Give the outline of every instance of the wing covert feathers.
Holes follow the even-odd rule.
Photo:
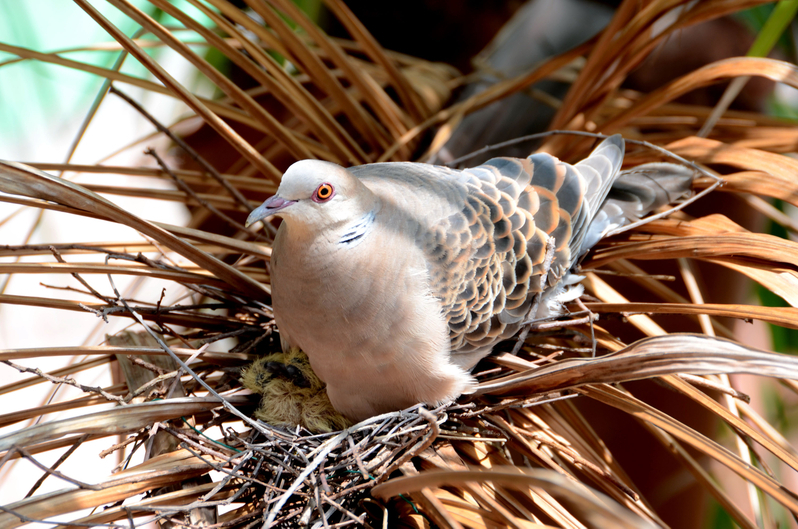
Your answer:
[[[429,259],[431,292],[442,301],[444,316],[449,326],[453,352],[463,354],[487,351],[497,342],[513,335],[529,317],[537,295],[557,285],[575,261],[587,228],[598,210],[620,169],[624,151],[623,138],[614,135],[602,142],[590,157],[575,165],[567,164],[547,154],[535,154],[526,159],[494,158],[477,167],[455,172],[441,167],[436,184],[465,190],[465,199],[447,217],[429,228],[419,241]],[[547,243],[554,238],[554,254],[545,282]],[[445,196],[452,197],[460,194],[451,190]]]

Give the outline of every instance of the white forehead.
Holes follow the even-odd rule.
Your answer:
[[[309,197],[321,183],[329,183],[340,186],[345,185],[352,177],[345,169],[331,162],[315,160],[301,160],[291,165],[284,173],[277,193],[282,197],[290,200],[294,200]]]

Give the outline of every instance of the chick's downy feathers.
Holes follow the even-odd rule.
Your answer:
[[[527,321],[557,313],[562,303],[582,293],[570,271],[577,258],[606,232],[689,191],[690,177],[684,170],[664,197],[648,191],[639,174],[629,178],[623,193],[602,212],[602,205],[618,177],[624,154],[624,140],[618,135],[605,139],[588,158],[572,166],[542,152],[524,159],[496,158],[474,168],[459,170],[417,163],[379,163],[345,169],[327,162],[308,160],[295,163],[285,173],[277,193],[249,215],[248,225],[276,213],[284,219],[274,241],[271,265],[273,306],[277,325],[286,342],[305,351],[315,372],[326,384],[330,400],[337,410],[354,421],[421,402],[435,404],[470,391],[475,383],[468,371],[500,341],[514,335]],[[634,193],[635,185],[643,185],[643,198]]]

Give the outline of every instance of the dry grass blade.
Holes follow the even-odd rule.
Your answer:
[[[410,122],[409,118],[368,75],[366,71],[358,68],[349,58],[335,41],[329,38],[292,2],[284,0],[269,0],[271,4],[293,19],[321,49],[325,51],[328,57],[362,95],[366,104],[373,109],[379,120],[388,130],[391,135],[395,140],[405,132]]]
[[[281,173],[267,160],[263,157],[245,140],[218,116],[209,109],[195,96],[174,79],[156,62],[85,0],[74,0],[85,11],[132,55],[140,62],[184,102],[210,125],[224,138],[232,145],[259,171],[275,180],[279,180]]]
[[[737,416],[711,398],[694,388],[680,377],[668,376],[662,379],[677,391],[688,396],[692,399],[715,413],[734,429],[758,443],[775,455],[782,461],[795,470],[798,470],[798,460],[795,456],[795,449],[787,445],[787,447],[773,441],[768,437],[758,432]]]
[[[201,34],[229,59],[249,74],[291,111],[294,115],[303,120],[338,157],[341,163],[347,162],[355,164],[366,160],[366,156],[357,144],[344,129],[329,113],[295,78],[290,75],[269,55],[261,48],[250,41],[232,24],[226,19],[200,2],[195,1],[191,3],[199,9],[239,43],[250,57],[241,53],[212,31],[204,27],[164,0],[153,0],[152,3]]]
[[[598,250],[591,264],[599,266],[616,259],[670,259],[684,257],[711,259],[715,257],[743,256],[755,259],[787,264],[798,262],[798,243],[767,234],[749,233],[716,233],[712,235],[700,236],[682,236],[664,239],[630,243]]]
[[[590,490],[586,487],[551,471],[495,467],[488,471],[429,471],[413,476],[407,476],[393,479],[372,489],[372,493],[379,498],[385,499],[402,494],[414,492],[434,487],[457,486],[469,482],[483,482],[488,481],[506,488],[522,492],[526,491],[531,487],[540,488],[570,504],[571,508],[584,520],[598,527],[644,528],[656,526],[644,519],[636,516],[599,492]]]
[[[605,386],[599,387],[587,387],[580,390],[590,397],[627,412],[640,419],[651,423],[723,464],[764,491],[794,513],[798,514],[798,496],[775,479],[742,460],[736,455],[716,442],[676,421],[670,416],[610,386]]]
[[[69,434],[80,433],[112,435],[137,430],[158,421],[163,421],[199,413],[220,407],[221,403],[215,397],[196,397],[128,405],[86,415],[38,425],[0,437],[0,450],[4,451],[13,450],[15,446],[22,446],[52,440]],[[228,401],[235,404],[242,404],[247,402],[246,398],[229,397]]]
[[[247,4],[260,15],[285,43],[288,53],[294,63],[299,65],[312,76],[320,88],[339,104],[347,116],[363,137],[375,149],[380,151],[388,146],[388,137],[384,128],[344,89],[339,80],[335,78],[314,51],[309,48],[294,32],[278,14],[262,0],[247,0]]]
[[[164,179],[168,177],[162,169],[142,167],[75,164],[67,163],[29,163],[28,165],[44,171],[53,171],[102,174],[115,174],[135,176],[152,177],[160,179]],[[221,177],[239,189],[249,191],[276,192],[277,186],[271,182],[258,178],[252,178],[229,174],[221,174]],[[178,176],[184,181],[191,184],[208,183],[208,176],[201,171],[178,169],[172,169],[172,172]]]
[[[0,263],[0,274],[10,273],[33,274],[65,273],[94,274],[114,274],[140,276],[170,280],[183,283],[205,284],[219,288],[224,288],[227,283],[215,279],[205,274],[198,274],[166,270],[157,270],[139,266],[106,265],[90,263],[52,263],[40,262],[36,263]]]
[[[423,100],[410,85],[403,73],[397,67],[392,59],[385,52],[376,40],[343,2],[339,0],[326,0],[325,4],[336,16],[357,42],[361,44],[366,53],[378,64],[384,68],[397,91],[402,102],[416,121],[420,121],[429,113],[424,104]]]
[[[0,350],[0,361],[30,358],[65,356],[127,355],[168,355],[162,349],[153,347],[88,346],[78,347],[37,348],[29,349],[6,349]],[[244,363],[256,359],[258,355],[230,352],[201,351],[199,358],[221,365],[233,364],[234,365]],[[197,354],[197,350],[173,347],[172,351],[179,356],[187,359]]]
[[[589,303],[585,305],[591,310],[600,313],[647,314],[705,314],[722,317],[738,318],[747,321],[754,319],[760,320],[793,329],[798,329],[798,309],[790,307],[765,307],[749,305],[700,304],[702,305],[672,303],[668,304],[654,303]]]
[[[644,114],[665,103],[673,100],[690,91],[731,77],[746,76],[760,76],[798,88],[798,68],[794,65],[781,61],[766,58],[740,57],[716,62],[694,71],[645,96],[630,108],[611,119],[601,125],[602,131],[609,133],[616,131],[628,123],[631,119]]]
[[[0,43],[0,50],[30,59],[62,66],[78,71],[82,71],[93,74],[112,81],[117,81],[141,88],[151,92],[164,94],[179,100],[180,96],[162,85],[112,70],[60,57],[53,54],[46,54],[23,48]],[[240,110],[228,105],[201,98],[196,98],[212,112],[218,115],[239,123],[245,124],[256,129],[262,127],[259,123]]]
[[[52,414],[65,411],[78,409],[82,411],[93,406],[107,404],[110,400],[104,396],[87,396],[57,403],[34,407],[3,414],[0,414],[0,427],[5,427],[9,426],[33,419],[34,420],[50,416]],[[104,392],[114,397],[119,397],[123,391],[117,388],[103,388]]]
[[[178,235],[193,240],[212,245],[235,252],[241,252],[268,259],[272,255],[269,247],[205,231],[159,222],[148,222],[174,235]],[[67,213],[96,219],[107,220],[107,218],[95,212],[74,208],[40,200],[0,196],[0,202],[22,205],[38,209]],[[38,245],[39,250],[32,250],[33,253],[44,253],[53,254],[49,247],[54,245],[57,249],[68,248],[64,253],[69,253],[69,247],[77,247],[83,245],[64,244],[42,246]],[[104,249],[125,248],[135,250],[140,243],[129,244],[114,242],[107,246],[97,243],[93,244]],[[22,255],[32,245],[12,246],[0,246],[0,255],[7,254],[16,254],[16,249],[20,247]]]
[[[237,86],[228,78],[194,52],[190,48],[177,38],[163,26],[131,4],[126,0],[109,0],[111,4],[115,6],[192,63],[217,86],[221,89],[238,105],[259,122],[298,159],[308,158],[312,157],[309,150],[287,129],[242,89]],[[171,83],[164,82],[167,86]]]
[[[180,450],[151,459],[141,465],[121,472],[106,482],[95,485],[90,489],[76,489],[57,492],[39,496],[4,506],[0,515],[0,526],[10,528],[17,527],[31,520],[41,520],[75,511],[113,503],[149,490],[157,489],[177,481],[207,473],[212,468],[207,461],[197,457],[185,450]]]
[[[743,191],[782,199],[798,206],[798,190],[793,176],[798,169],[798,162],[793,158],[761,150],[726,144],[712,139],[688,137],[669,144],[668,148],[680,154],[705,164],[716,164],[734,167],[742,170],[723,176],[728,183],[727,191]],[[705,185],[702,179],[698,185]]]
[[[354,165],[367,161],[368,157],[359,145],[335,119],[327,108],[314,97],[295,77],[290,75],[264,50],[244,36],[226,17],[247,30],[252,32],[272,49],[284,57],[288,56],[288,52],[279,40],[266,29],[225,0],[213,0],[209,2],[221,12],[221,16],[197,0],[188,0],[212,20],[222,29],[237,38],[244,48],[260,66],[276,79],[274,86],[278,91],[275,95],[280,96],[280,87],[286,91],[286,97],[292,101],[286,103],[286,107],[299,106],[299,111],[295,114],[300,117],[307,115],[309,120],[317,120],[321,137],[330,139],[327,143],[331,150],[340,150],[345,160]],[[267,87],[273,86],[269,79],[263,79],[261,74],[252,71],[253,77]]]
[[[162,311],[154,306],[136,307],[136,310],[141,317],[146,320],[168,325],[177,325],[214,331],[237,329],[242,329],[242,321],[234,318],[207,314],[197,311]],[[108,316],[133,318],[132,313],[120,305],[110,305],[106,303],[93,303],[40,297],[0,294],[0,303],[11,305],[19,305],[80,312],[90,312],[99,317]]]
[[[377,161],[382,162],[390,159],[400,148],[409,143],[423,133],[427,132],[429,128],[436,124],[452,120],[459,122],[462,116],[485,107],[497,101],[519,92],[554,73],[582,55],[589,45],[585,44],[575,49],[553,57],[526,74],[497,83],[467,99],[439,111],[411,129],[381,155]],[[437,137],[442,133],[439,131],[434,143],[441,143],[445,139]],[[441,130],[450,132],[448,127]]]
[[[762,0],[744,1],[712,0],[691,4],[682,0],[658,0],[643,6],[627,1],[616,12],[610,24],[591,53],[586,64],[552,122],[551,129],[563,128],[583,110],[596,111],[595,103],[605,98],[618,87],[629,72],[634,68],[661,42],[677,31],[691,25],[721,17],[728,13],[766,2]]]
[[[256,297],[267,292],[262,285],[205,252],[201,252],[188,243],[153,224],[143,220],[79,185],[54,177],[25,165],[0,161],[0,189],[5,192],[51,201],[85,211],[91,211],[106,218],[129,226],[154,239],[212,273],[229,284]]]
[[[594,383],[630,381],[676,373],[686,373],[702,375],[724,373],[747,373],[779,378],[798,379],[798,360],[791,356],[762,351],[727,340],[700,335],[680,334],[670,334],[641,340],[620,351],[595,359],[574,358],[560,361],[554,364],[480,384],[477,394],[520,395],[543,394]]]
[[[65,529],[79,525],[107,524],[118,520],[125,519],[132,513],[142,514],[152,512],[167,511],[175,507],[179,508],[194,501],[213,490],[216,484],[208,483],[170,492],[121,506],[109,508],[85,517],[72,521],[72,525],[66,525],[58,526],[57,529]],[[236,485],[232,485],[218,492],[215,497],[219,500],[223,500],[233,496],[232,488]]]

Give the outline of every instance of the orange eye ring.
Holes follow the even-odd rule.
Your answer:
[[[328,183],[321,183],[315,191],[312,197],[313,201],[318,203],[325,202],[332,198],[335,193],[334,187]]]

